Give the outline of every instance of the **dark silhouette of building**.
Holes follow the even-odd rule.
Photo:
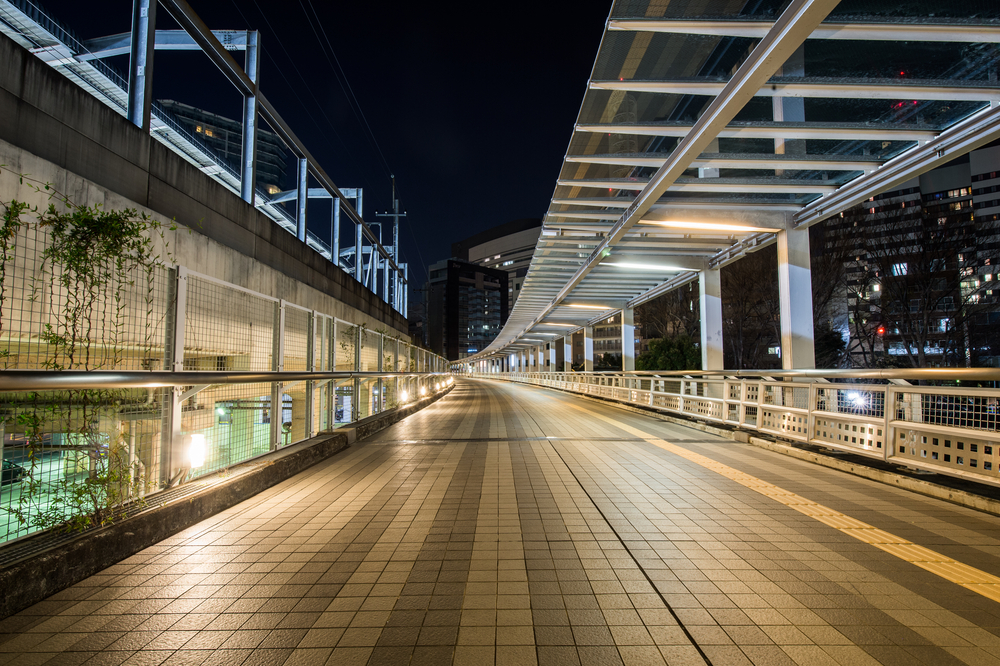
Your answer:
[[[185,104],[171,100],[160,100],[160,105],[169,112],[192,133],[212,149],[228,163],[238,168],[242,159],[242,122],[234,120]],[[283,186],[287,160],[287,151],[282,141],[277,135],[257,127],[257,186],[272,194],[287,189]]]
[[[426,328],[429,348],[453,361],[476,353],[486,347],[499,333],[509,314],[508,275],[506,271],[488,268],[455,259],[448,259],[431,266],[428,288]]]

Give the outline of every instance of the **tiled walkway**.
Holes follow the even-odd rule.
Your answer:
[[[175,536],[1,623],[0,664],[337,664],[542,664],[758,664],[763,665],[1000,664],[1000,609],[989,574],[1000,575],[1000,519],[600,404],[528,387],[461,380],[450,396],[371,439],[242,504]],[[980,587],[964,588],[778,500],[791,492],[829,512],[867,523],[866,534],[888,533],[980,571]]]

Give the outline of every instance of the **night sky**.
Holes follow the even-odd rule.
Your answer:
[[[401,207],[409,213],[400,229],[402,260],[410,263],[411,287],[420,286],[425,267],[450,255],[450,243],[519,217],[541,217],[546,210],[609,13],[611,0],[551,0],[529,4],[326,2],[319,0],[188,0],[210,29],[259,29],[263,51],[261,89],[339,187],[364,187],[366,221],[377,221],[372,212],[391,208],[391,173],[395,173]],[[181,101],[234,119],[241,117],[241,98],[201,52],[156,52],[153,97]],[[129,31],[132,3],[121,0],[102,2],[102,12],[95,12],[93,4],[74,0],[38,0],[54,17],[71,26],[82,39]],[[350,105],[326,40],[328,39],[361,110]],[[161,7],[157,16],[160,29],[177,27]],[[110,61],[126,72],[127,56]],[[381,154],[364,128],[367,121]]]

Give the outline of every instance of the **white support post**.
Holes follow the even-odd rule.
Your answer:
[[[391,303],[389,290],[390,280],[390,262],[389,258],[382,258],[383,270],[383,299],[387,304]]]
[[[285,308],[285,300],[279,300],[275,305],[272,345],[272,370],[279,372],[283,370],[284,338]],[[271,397],[270,450],[275,450],[280,446],[282,433],[283,403],[283,384],[279,382],[272,382]]]
[[[573,352],[572,343],[572,335],[567,335],[563,337],[563,372],[572,372],[572,356]]]
[[[721,275],[720,269],[706,269],[699,272],[700,333],[702,370],[724,370],[722,326],[723,322],[722,317]]]
[[[583,328],[584,342],[584,371],[590,373],[594,372],[594,354],[593,331],[593,327],[588,326]]]
[[[311,311],[308,316],[307,365],[310,372],[317,372],[317,358],[316,339],[319,317],[317,311]],[[306,403],[305,408],[305,417],[306,423],[303,430],[305,438],[309,439],[315,435],[315,418],[314,414],[315,392],[315,380],[308,380],[305,384]]]
[[[363,228],[360,223],[356,223],[355,228],[356,232],[355,245],[355,279],[359,282],[363,282]]]
[[[815,365],[812,296],[810,265],[809,229],[787,229],[779,232],[777,238],[778,269],[782,369],[813,369]]]
[[[544,353],[545,351],[544,344],[536,347],[535,352],[537,364],[537,372],[545,372],[545,358]]]
[[[133,0],[133,6],[127,110],[129,120],[144,131],[149,133],[152,99],[152,73],[155,44],[155,18],[158,2],[154,0]]]
[[[557,351],[555,341],[549,344],[548,354],[549,362],[548,371],[553,373],[557,371]]]
[[[340,265],[340,198],[333,196],[332,203],[332,231],[331,235],[332,247],[332,253],[331,260],[339,269]]]
[[[296,234],[298,239],[303,242],[306,242],[308,195],[308,161],[303,158],[298,159],[297,174],[296,213]]]
[[[164,406],[164,425],[161,436],[159,479],[164,486],[168,485],[172,479],[175,468],[185,467],[180,450],[182,443],[182,405],[180,397],[184,387],[164,388],[170,400]],[[170,344],[168,348],[170,355],[168,360],[169,368],[176,372],[183,371],[185,336],[185,329],[188,271],[186,267],[178,266],[175,273],[171,313],[172,317],[168,331]]]
[[[244,96],[243,121],[241,185],[241,198],[253,206],[256,185],[257,155],[258,100],[257,95],[260,69],[259,65],[260,53],[258,31],[247,31],[247,45],[245,57],[246,74],[253,83],[253,94]]]
[[[622,366],[623,372],[635,371],[635,341],[634,310],[631,308],[625,308],[621,312]]]

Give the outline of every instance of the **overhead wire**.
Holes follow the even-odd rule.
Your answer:
[[[361,107],[354,93],[346,74],[341,66],[324,27],[313,5],[312,0],[300,0],[307,18],[324,54],[338,76],[338,80],[356,116],[363,124],[367,131],[366,136],[377,152],[381,159],[387,175],[392,176],[392,171],[384,155]],[[307,4],[316,20],[315,24],[306,9]],[[318,23],[319,32],[315,29]],[[324,40],[327,48],[323,48]],[[320,32],[323,36],[320,41]]]
[[[311,0],[300,0],[300,5],[327,61],[330,65],[355,117],[365,129],[366,138],[375,150],[387,175],[392,176],[392,171],[341,65],[326,31]],[[344,148],[353,163],[358,166],[359,161],[352,153],[327,112],[316,96],[313,90],[280,39],[275,40],[317,106],[339,142]],[[325,133],[305,103],[269,51],[265,49],[265,53],[312,122]],[[418,242],[410,221],[406,217],[406,226],[415,247],[425,278],[429,279],[429,271],[420,251]],[[278,34],[257,1],[253,0],[254,5],[273,36]],[[238,13],[249,27],[250,23],[235,0],[231,0]],[[361,175],[365,185],[374,190],[371,182],[366,176]]]
[[[372,189],[372,184],[364,174],[364,169],[358,169],[359,161],[343,138],[337,130],[335,125],[316,96],[313,87],[309,85],[306,79],[285,47],[282,40],[277,38],[277,33],[256,0],[253,0],[254,4],[269,30],[275,37],[274,42],[278,44],[306,89],[327,122],[323,123],[318,121],[297,91],[298,86],[293,86],[276,60],[268,49],[263,49],[263,52],[273,65],[295,98],[300,103],[300,107],[329,142],[330,138],[326,131],[326,126],[330,129],[357,170],[362,172],[361,177],[365,185]],[[252,24],[243,13],[236,0],[232,0],[233,5],[248,27]]]

